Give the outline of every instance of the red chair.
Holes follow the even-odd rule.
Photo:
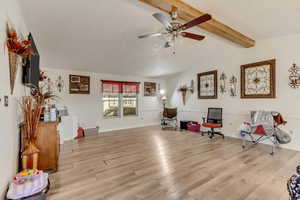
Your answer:
[[[221,128],[223,127],[222,116],[222,108],[208,108],[207,120],[202,125],[203,127],[210,128],[210,131],[208,131],[208,134],[211,139],[216,135],[219,135],[223,137],[223,140],[225,137],[223,133],[215,131],[216,128]],[[203,136],[203,131],[202,134]]]

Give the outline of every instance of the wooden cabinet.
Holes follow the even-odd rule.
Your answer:
[[[38,168],[38,169],[43,170],[53,170],[53,169],[57,170],[58,166],[59,150],[60,141],[59,134],[57,130],[57,127],[58,123],[56,122],[41,122],[38,129],[37,140],[37,146],[40,151],[39,153]]]

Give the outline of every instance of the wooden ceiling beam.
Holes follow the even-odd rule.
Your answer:
[[[213,19],[199,25],[199,27],[207,31],[225,39],[235,43],[242,46],[242,47],[249,48],[255,46],[255,40],[251,39],[251,38],[246,36],[230,27],[213,18]],[[178,17],[183,20],[185,21],[189,21],[202,15],[206,13],[194,8],[181,0],[138,0],[140,1],[147,4],[151,6],[159,9],[164,12],[169,13],[176,7],[178,10]]]

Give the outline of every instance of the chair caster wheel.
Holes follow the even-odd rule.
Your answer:
[[[245,146],[243,144],[242,148],[245,149]]]
[[[274,156],[274,152],[273,152],[269,154],[272,156]]]

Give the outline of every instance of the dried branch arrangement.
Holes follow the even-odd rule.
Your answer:
[[[43,97],[34,98],[30,96],[26,96],[21,98],[20,104],[23,114],[24,125],[23,129],[25,138],[27,142],[27,145],[34,145],[35,147],[35,143],[37,138],[37,131],[40,119],[40,116],[44,105],[44,101]]]

